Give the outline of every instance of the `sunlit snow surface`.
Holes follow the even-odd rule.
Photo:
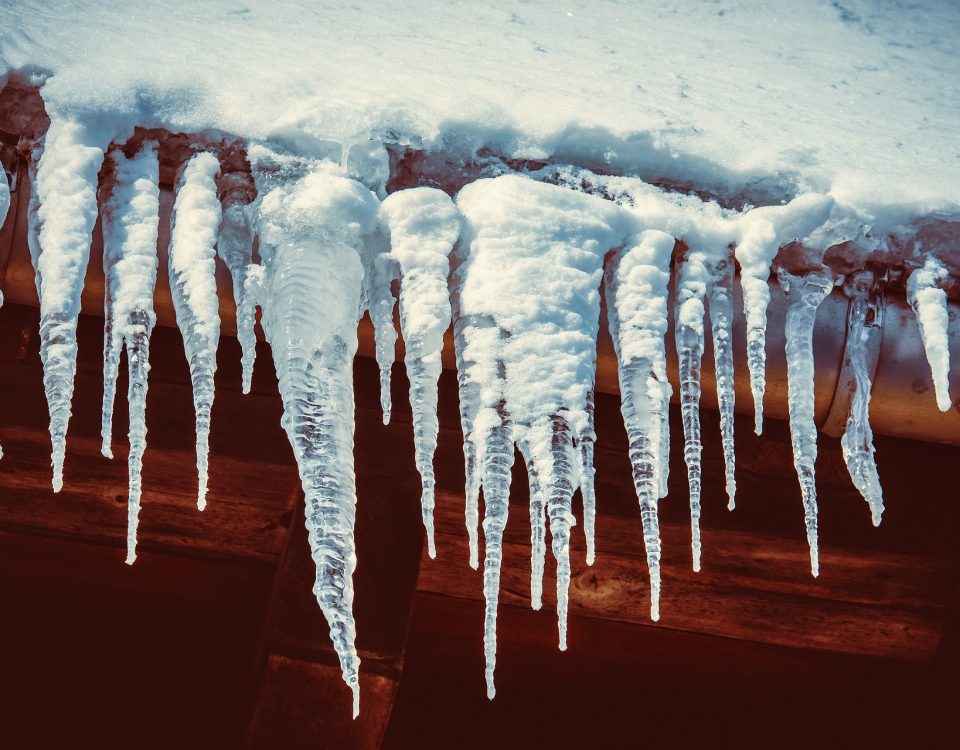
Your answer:
[[[693,568],[700,570],[701,364],[709,331],[714,353],[728,504],[735,507],[733,300],[737,285],[742,293],[756,432],[762,429],[770,284],[779,281],[787,294],[786,346],[791,435],[814,576],[818,569],[813,334],[817,308],[840,279],[821,262],[826,249],[844,244],[883,253],[887,236],[913,237],[915,218],[960,218],[960,155],[955,138],[960,112],[960,11],[949,3],[809,2],[770,9],[769,3],[546,3],[271,4],[147,2],[125,15],[109,3],[25,1],[0,7],[0,73],[38,84],[52,123],[43,141],[30,145],[29,243],[41,305],[41,353],[50,417],[54,490],[61,487],[76,360],[76,324],[92,231],[99,212],[104,236],[105,311],[103,452],[111,455],[113,399],[121,349],[126,345],[130,374],[128,563],[135,559],[153,292],[157,271],[158,159],[154,142],[121,153],[135,126],[206,135],[179,167],[168,252],[171,291],[193,379],[197,426],[198,506],[206,504],[208,439],[220,322],[214,268],[218,256],[232,274],[246,393],[253,369],[255,306],[273,353],[287,432],[301,474],[318,600],[358,712],[360,663],[352,608],[356,498],[352,366],[360,316],[373,319],[385,423],[389,418],[397,288],[429,556],[436,555],[433,526],[438,381],[444,332],[453,323],[465,465],[465,515],[472,567],[484,566],[486,691],[493,698],[499,583],[515,448],[526,465],[530,486],[531,606],[540,609],[549,530],[556,572],[559,647],[565,649],[575,493],[580,490],[587,564],[595,560],[594,383],[602,288],[618,365],[621,402],[648,566],[651,619],[660,619],[661,563],[658,504],[668,491],[670,382],[665,333],[673,320],[689,492]],[[843,286],[851,299],[846,350],[855,383],[842,450],[852,479],[879,524],[883,504],[869,421],[868,321],[870,278]],[[948,266],[918,240],[906,280],[941,409],[949,410]],[[421,187],[386,194],[391,162],[384,143],[439,156],[447,166],[492,154],[487,173],[458,190]],[[220,162],[215,134],[242,138],[253,173]],[[820,270],[772,269],[778,250],[797,240]],[[528,174],[502,174],[512,158],[531,165]],[[0,181],[0,214],[6,213],[10,192]]]

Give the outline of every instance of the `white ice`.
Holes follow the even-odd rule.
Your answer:
[[[795,467],[801,488],[807,539],[810,551],[811,571],[814,577],[819,576],[819,563],[817,517],[818,513],[815,477],[815,465],[817,454],[817,428],[814,418],[814,379],[815,367],[812,341],[817,309],[833,287],[833,280],[823,271],[812,271],[798,276],[779,268],[777,275],[780,283],[787,295],[788,305],[785,327],[788,388],[789,423]]]
[[[253,262],[254,231],[248,216],[248,207],[255,197],[256,191],[250,174],[241,172],[231,172],[220,176],[220,186],[222,217],[217,240],[217,253],[230,271],[236,310],[237,337],[241,346],[242,390],[245,394],[250,392],[253,368],[256,355],[255,316],[257,284],[251,276],[255,277],[260,271]]]
[[[481,484],[484,492],[484,590],[486,603],[485,644],[488,697],[494,697],[495,629],[504,528],[507,522],[510,473],[515,443],[531,470],[532,563],[531,601],[539,607],[542,570],[538,558],[544,532],[543,516],[548,517],[557,569],[557,605],[560,649],[566,648],[567,593],[570,579],[569,551],[573,493],[593,476],[585,462],[593,454],[579,450],[582,443],[594,441],[591,407],[599,314],[599,291],[604,253],[620,245],[635,223],[630,215],[610,202],[515,175],[475,181],[461,190],[456,201],[466,220],[454,274],[454,294],[459,322],[454,335],[460,363],[462,423],[466,445],[468,496]]]
[[[314,593],[329,624],[331,639],[339,657],[344,680],[353,691],[353,717],[359,712],[359,658],[355,645],[352,574],[356,564],[354,529],[356,494],[353,455],[354,414],[353,359],[357,349],[357,326],[361,312],[365,270],[361,259],[377,226],[378,202],[371,192],[355,181],[317,169],[273,189],[263,197],[259,211],[260,251],[266,271],[261,298],[263,327],[272,349],[284,409],[283,424],[296,457],[305,497],[308,537],[317,572]]]
[[[76,329],[84,278],[89,258],[91,234],[98,215],[97,196],[98,173],[103,161],[105,144],[103,134],[71,119],[54,116],[46,136],[42,154],[35,172],[35,200],[31,208],[33,256],[40,307],[40,351],[44,372],[44,386],[49,410],[54,492],[60,492],[63,482],[63,467],[76,368]]]
[[[943,287],[948,278],[947,267],[934,256],[928,256],[921,267],[911,272],[907,284],[908,300],[916,315],[933,381],[938,408],[943,412],[948,412],[952,404],[949,392],[949,368],[950,364],[948,328],[949,322],[946,291]]]
[[[389,229],[392,255],[399,264],[402,275],[400,290],[400,318],[405,347],[405,359],[410,388],[416,462],[422,481],[421,508],[428,541],[428,554],[432,559],[436,556],[433,515],[435,502],[433,457],[436,450],[439,425],[437,414],[438,382],[442,367],[441,355],[444,334],[450,322],[451,312],[448,288],[449,262],[448,257],[459,236],[461,224],[460,215],[449,196],[438,189],[423,187],[393,193],[381,204],[381,219]]]
[[[146,142],[135,156],[128,158],[118,149],[109,151],[110,175],[101,192],[101,217],[103,237],[103,264],[105,283],[104,318],[104,385],[102,419],[102,453],[112,459],[112,419],[117,376],[122,348],[126,345],[128,368],[129,438],[130,446],[128,460],[129,487],[128,502],[127,563],[132,564],[136,558],[137,527],[140,507],[142,458],[146,447],[146,400],[149,365],[149,337],[156,321],[153,298],[158,266],[157,247],[159,220],[159,168],[156,143]]]
[[[712,266],[712,277],[707,294],[714,356],[718,406],[720,417],[721,437],[725,471],[725,487],[728,500],[728,509],[734,510],[736,493],[734,428],[735,394],[733,341],[733,288],[735,272],[734,258],[730,255],[721,259]]]
[[[647,230],[629,241],[623,251],[612,255],[606,264],[604,284],[610,330],[617,356],[622,411],[629,441],[629,451],[634,483],[640,505],[644,542],[650,579],[651,601],[650,617],[655,621],[659,619],[660,569],[661,544],[659,534],[658,501],[665,493],[664,480],[669,460],[669,451],[665,444],[665,436],[669,434],[669,402],[672,392],[666,370],[666,352],[664,339],[667,328],[667,296],[674,237],[658,230]]]
[[[180,174],[172,216],[169,252],[169,271],[171,291],[178,325],[182,335],[191,375],[196,421],[196,460],[198,475],[197,505],[201,511],[205,508],[207,491],[210,418],[214,394],[214,375],[216,370],[220,323],[215,273],[216,241],[222,217],[221,204],[217,194],[216,178],[220,168],[219,160],[211,152],[201,152],[191,157]]]
[[[874,526],[879,526],[884,510],[883,496],[876,463],[872,429],[869,422],[869,408],[871,392],[871,384],[867,363],[870,325],[877,325],[876,321],[868,321],[874,273],[864,270],[846,281],[844,288],[850,300],[844,358],[848,361],[854,375],[853,390],[845,431],[841,439],[841,446],[845,462],[853,483],[869,505]]]

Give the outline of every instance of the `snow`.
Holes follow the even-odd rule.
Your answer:
[[[217,365],[216,355],[220,325],[215,273],[216,239],[223,216],[215,179],[220,169],[219,159],[210,152],[202,152],[193,156],[185,165],[178,181],[177,194],[171,219],[170,245],[168,254],[171,289],[178,326],[183,334],[184,348],[190,368],[196,416],[196,459],[198,475],[198,509],[205,509],[207,489],[210,417],[214,395],[214,375]]]
[[[102,227],[104,242],[103,264],[105,281],[104,321],[104,382],[102,424],[102,454],[112,459],[112,416],[121,350],[126,345],[129,375],[128,397],[130,449],[128,459],[129,483],[128,510],[127,563],[132,564],[136,558],[136,542],[141,493],[141,466],[146,444],[146,418],[147,374],[149,370],[149,338],[156,321],[153,305],[153,296],[157,273],[157,246],[159,223],[159,166],[155,142],[146,142],[138,154],[129,159],[117,150],[111,150],[109,158],[113,174],[101,191]]]

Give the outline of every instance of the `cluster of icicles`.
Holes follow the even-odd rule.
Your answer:
[[[317,570],[315,591],[358,711],[358,658],[352,612],[355,508],[353,368],[359,318],[368,310],[375,325],[385,422],[390,418],[389,379],[395,343],[393,285],[397,282],[429,554],[434,557],[434,453],[438,437],[437,392],[444,332],[453,320],[466,470],[466,517],[472,567],[478,567],[479,494],[483,489],[485,644],[487,692],[493,698],[499,576],[515,446],[526,462],[530,485],[532,607],[540,608],[548,524],[555,558],[560,649],[565,649],[574,493],[581,491],[588,564],[595,558],[593,386],[602,285],[619,366],[620,391],[649,572],[651,619],[659,618],[661,548],[657,504],[667,491],[670,386],[666,369],[667,293],[675,242],[686,248],[675,268],[675,329],[691,515],[693,568],[700,569],[700,370],[707,310],[713,342],[729,507],[735,502],[732,322],[735,260],[740,266],[757,434],[762,428],[767,307],[772,262],[782,244],[805,237],[828,219],[834,202],[825,195],[804,195],[785,205],[733,212],[688,196],[672,197],[634,178],[604,178],[574,169],[479,179],[451,198],[440,190],[419,186],[382,199],[338,165],[250,149],[254,175],[222,174],[216,153],[199,149],[179,171],[168,252],[170,285],[192,377],[196,415],[198,507],[205,506],[208,443],[219,325],[214,267],[218,254],[232,274],[246,393],[249,389],[254,356],[254,313],[258,304],[278,375],[286,428],[302,478],[310,543]],[[145,142],[135,154],[95,145],[77,122],[55,119],[34,162],[30,242],[41,306],[41,353],[50,418],[54,491],[60,490],[75,370],[77,317],[93,227],[101,214],[106,284],[104,343],[103,454],[111,456],[111,416],[121,349],[126,346],[129,371],[129,522],[127,563],[134,562],[141,494],[140,467],[146,444],[145,406],[158,252],[159,196],[157,143]],[[786,327],[790,428],[814,576],[818,574],[812,333],[817,308],[836,282],[827,268],[802,275],[776,273],[789,299]],[[852,477],[879,524],[883,506],[868,418],[870,387],[863,346],[868,284],[847,284],[852,300],[848,349],[856,370],[856,387],[842,448]],[[917,313],[941,409],[949,407],[945,268],[932,257],[908,279],[909,298]],[[587,180],[617,182],[615,202],[579,190]],[[5,215],[10,196],[5,183],[0,188],[0,215]]]

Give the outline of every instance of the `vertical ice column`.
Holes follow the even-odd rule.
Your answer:
[[[949,349],[947,295],[942,287],[948,279],[947,267],[940,261],[932,256],[928,256],[925,260],[924,265],[911,273],[907,281],[908,300],[916,315],[934,385],[938,408],[943,412],[949,411],[952,402],[949,393],[949,370],[950,362]]]
[[[848,279],[843,288],[850,300],[844,358],[848,361],[854,377],[853,390],[849,414],[841,443],[844,459],[853,483],[869,505],[874,526],[880,525],[884,507],[882,491],[877,469],[873,436],[869,421],[869,408],[871,392],[871,383],[867,368],[868,345],[870,333],[868,315],[874,274],[869,271],[863,271]]]
[[[357,326],[361,312],[364,269],[360,258],[369,236],[376,228],[378,203],[371,193],[357,182],[320,170],[269,191],[261,202],[259,217],[260,251],[266,271],[262,296],[262,323],[273,353],[284,410],[283,423],[296,458],[304,492],[308,537],[316,569],[314,592],[330,628],[331,639],[340,660],[343,678],[353,692],[353,717],[359,712],[359,658],[356,650],[352,576],[356,563],[354,536],[356,489],[353,459],[354,414],[353,361],[357,348]]]
[[[217,253],[230,271],[236,310],[237,338],[241,346],[242,390],[245,394],[250,392],[253,370],[256,354],[255,317],[257,283],[259,270],[253,259],[254,233],[247,213],[249,204],[255,199],[256,191],[251,174],[244,172],[231,172],[222,175],[219,180],[222,215],[217,242]]]
[[[711,278],[710,261],[707,254],[701,250],[687,249],[677,267],[677,286],[675,306],[675,340],[679,363],[681,405],[684,436],[684,457],[687,468],[691,522],[693,571],[700,571],[701,545],[700,523],[701,505],[702,448],[699,410],[701,390],[700,370],[704,344],[704,301]]]
[[[778,268],[778,279],[787,295],[788,305],[785,328],[788,387],[788,404],[791,439],[795,467],[801,488],[805,519],[806,534],[810,550],[812,576],[819,576],[817,517],[818,512],[815,479],[815,463],[817,455],[817,428],[814,419],[814,361],[812,341],[817,309],[833,287],[833,280],[823,271],[814,271],[801,275],[795,275]]]
[[[46,136],[42,155],[36,170],[35,190],[36,200],[31,207],[31,223],[36,225],[34,261],[40,305],[40,351],[44,372],[44,386],[49,410],[54,492],[61,490],[66,440],[76,368],[76,329],[85,272],[88,263],[91,234],[97,218],[97,179],[104,156],[103,146],[109,138],[91,131],[76,121],[54,117]]]
[[[421,505],[430,558],[436,557],[434,534],[434,477],[433,458],[436,450],[439,425],[437,414],[438,382],[442,367],[441,356],[444,334],[450,323],[451,314],[448,287],[449,263],[448,257],[460,233],[460,216],[450,197],[438,189],[422,187],[393,193],[381,205],[380,216],[390,232],[392,256],[398,261],[402,275],[400,291],[400,317],[405,346],[405,361],[409,380],[417,468],[422,478]]]
[[[383,424],[389,424],[392,410],[391,381],[391,372],[395,357],[397,334],[394,322],[394,309],[396,302],[393,290],[393,283],[399,280],[400,274],[397,262],[387,253],[378,253],[371,259],[368,292],[370,297],[368,306],[369,312],[374,328],[375,353],[380,375],[380,396]]]
[[[159,219],[159,168],[156,143],[147,141],[136,156],[128,159],[117,149],[111,151],[109,160],[112,173],[101,193],[105,292],[104,315],[104,385],[102,419],[102,454],[111,458],[112,420],[116,386],[121,350],[126,345],[129,380],[128,387],[129,421],[127,565],[136,559],[137,530],[141,493],[141,469],[147,430],[145,418],[150,335],[156,320],[153,305],[153,297],[158,265],[157,246]]]
[[[738,221],[739,241],[736,246],[735,255],[741,266],[741,281],[744,311],[747,327],[747,359],[755,410],[755,432],[759,435],[762,431],[765,382],[767,308],[770,300],[768,281],[773,261],[780,247],[793,239],[802,239],[826,221],[833,207],[833,198],[818,194],[800,195],[787,205],[757,208],[742,215]]]
[[[0,166],[0,228],[4,224],[10,204],[10,193],[9,184],[7,179],[6,170]],[[3,293],[0,289],[0,307],[2,307],[3,301]],[[0,447],[0,460],[3,456],[2,447]]]
[[[667,378],[664,339],[667,327],[667,292],[671,254],[674,246],[674,238],[660,231],[648,230],[629,241],[625,250],[609,257],[605,271],[605,290],[610,331],[617,357],[622,411],[629,442],[629,451],[634,483],[640,506],[651,591],[651,620],[659,620],[660,567],[661,545],[659,533],[658,500],[663,494],[663,480],[669,456],[664,450],[664,433],[669,431],[669,401],[672,389]]]
[[[732,331],[733,325],[733,296],[734,262],[732,254],[714,263],[712,277],[708,290],[708,305],[711,327],[715,366],[717,393],[725,471],[725,482],[728,499],[728,509],[733,510],[735,506],[736,483],[735,476],[734,414],[735,402],[735,391]]]
[[[214,394],[214,379],[220,323],[215,273],[216,241],[222,217],[221,205],[217,195],[216,179],[220,166],[217,157],[207,151],[192,156],[180,174],[172,216],[169,252],[169,273],[171,290],[178,326],[183,336],[185,352],[190,366],[196,418],[196,459],[198,474],[198,509],[205,509],[207,491],[210,418]]]
[[[495,629],[503,528],[506,524],[510,466],[515,442],[523,453],[531,478],[531,536],[534,548],[530,595],[534,606],[539,605],[542,569],[538,561],[548,518],[556,567],[559,648],[565,649],[570,562],[570,530],[576,522],[572,512],[573,493],[592,479],[592,451],[582,446],[593,441],[592,401],[603,255],[634,230],[635,221],[625,210],[610,202],[513,174],[473,182],[462,190],[456,199],[465,223],[454,272],[453,296],[458,318],[455,334],[461,390],[461,414],[465,440],[468,527],[472,526],[474,493],[479,473],[484,494],[486,555],[483,572],[486,604],[485,644],[489,696],[494,694]]]

